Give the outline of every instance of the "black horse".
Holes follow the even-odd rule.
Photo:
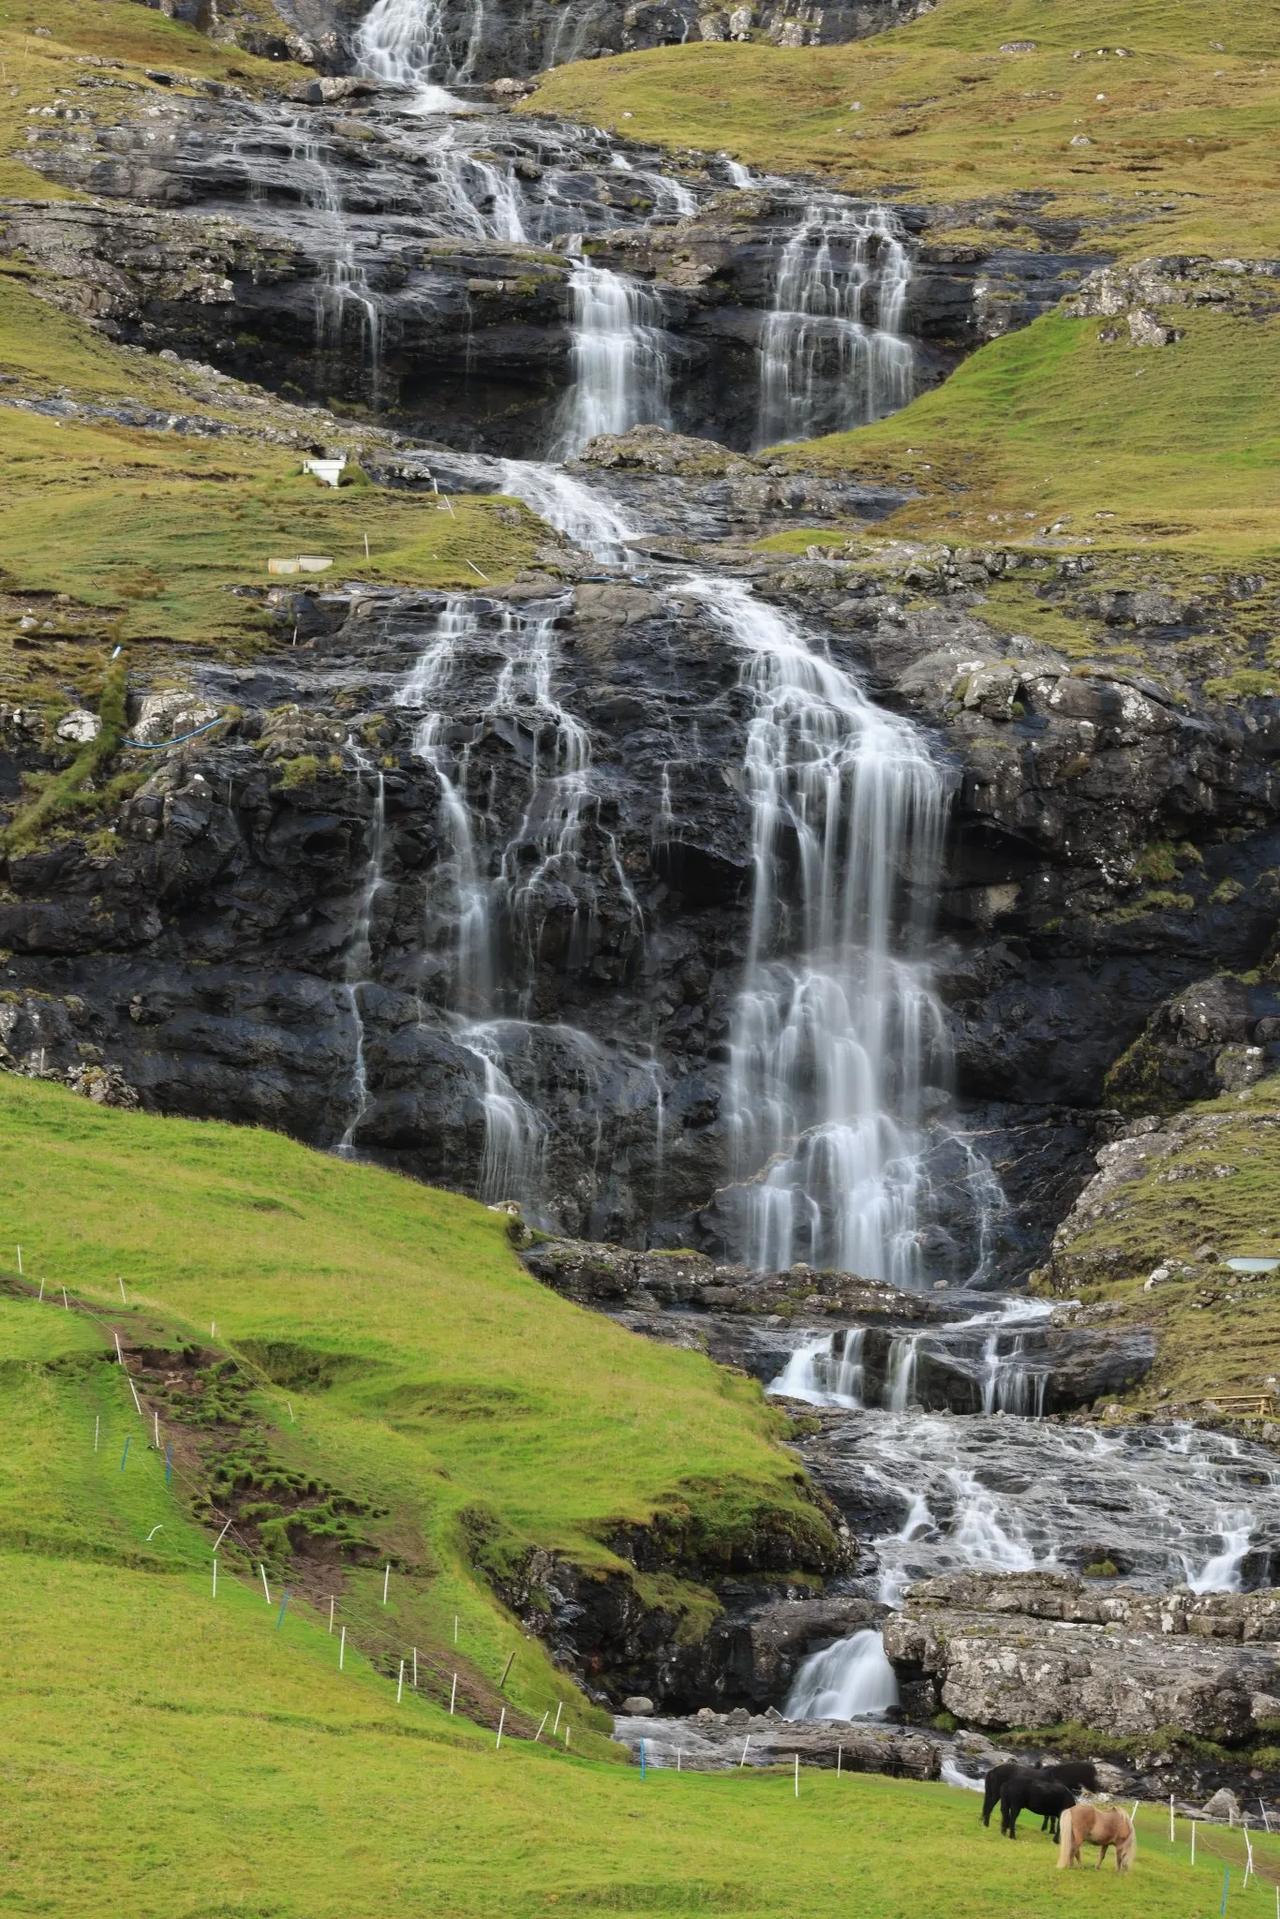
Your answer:
[[[1024,1810],[1045,1815],[1053,1840],[1059,1839],[1059,1820],[1062,1813],[1076,1803],[1078,1795],[1073,1787],[1046,1776],[1046,1772],[1032,1769],[1016,1769],[1003,1785],[1001,1796],[1002,1834],[1015,1840],[1018,1815]]]
[[[1100,1788],[1094,1762],[1085,1760],[1041,1765],[1038,1770],[1040,1776],[1072,1787],[1079,1791],[1097,1792]],[[991,1814],[1000,1797],[1005,1783],[1016,1771],[1029,1769],[1020,1767],[1018,1762],[1006,1762],[991,1769],[984,1778],[984,1800],[982,1812],[982,1824],[989,1827]],[[1049,1822],[1046,1818],[1043,1829],[1047,1829]]]

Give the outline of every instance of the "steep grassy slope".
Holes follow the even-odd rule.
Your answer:
[[[835,1919],[854,1906],[869,1918],[1030,1919],[1097,1912],[1097,1881],[1054,1872],[1050,1847],[1030,1832],[1016,1851],[979,1827],[973,1797],[944,1788],[804,1772],[797,1801],[790,1776],[658,1774],[642,1781],[592,1729],[604,1723],[510,1626],[466,1572],[449,1530],[462,1502],[481,1500],[532,1535],[607,1561],[598,1533],[602,1516],[642,1516],[680,1479],[716,1477],[702,1510],[739,1498],[798,1512],[788,1467],[770,1447],[759,1396],[691,1356],[650,1347],[538,1290],[514,1265],[498,1220],[466,1202],[304,1152],[270,1136],[101,1112],[53,1089],[4,1080],[4,1236],[22,1233],[27,1283],[47,1274],[47,1297],[0,1295],[0,1588],[6,1803],[0,1913],[82,1919],[123,1911],[139,1919],[337,1919],[383,1911],[525,1916],[570,1906],[621,1913],[723,1911],[748,1919]],[[208,1560],[214,1533],[190,1495],[194,1426],[163,1405],[161,1443],[176,1448],[173,1484],[154,1445],[149,1382],[179,1363],[172,1334],[183,1314],[247,1363],[251,1352],[289,1384],[254,1393],[254,1415],[279,1456],[340,1484],[363,1505],[347,1516],[395,1560],[387,1610],[376,1560],[340,1586],[340,1617],[354,1622],[341,1672],[320,1586],[301,1580],[280,1623],[278,1567],[268,1608],[254,1567],[226,1540],[215,1598]],[[1236,1836],[1203,1835],[1194,1879],[1183,1832],[1171,1855],[1153,1812],[1136,1874],[1106,1884],[1114,1919],[1191,1918],[1220,1881],[1209,1860],[1218,1845],[1236,1862]],[[571,1746],[530,1740],[543,1711],[562,1701]],[[107,1327],[120,1329],[148,1408],[139,1419]],[[396,1703],[397,1658],[418,1644],[423,1684]],[[495,1751],[499,1667],[515,1643],[504,1744]],[[460,1667],[471,1720],[446,1708],[449,1669]],[[106,1327],[60,1299],[96,1296]]]
[[[0,437],[0,695],[39,702],[51,667],[62,682],[68,667],[103,666],[106,637],[217,652],[260,643],[270,628],[261,603],[270,557],[314,551],[332,558],[331,579],[445,587],[505,580],[530,560],[546,529],[518,502],[470,497],[447,508],[435,499],[361,484],[330,491],[302,472],[300,455],[278,440],[326,432],[357,447],[360,436],[321,415],[282,408],[229,380],[210,387],[137,351],[115,348],[82,323],[49,307],[21,277],[0,271],[0,367],[10,376],[5,398],[70,403],[70,417],[52,417],[6,405]],[[51,595],[67,596],[58,606],[37,608],[55,627],[48,640],[23,632],[20,621]],[[100,414],[137,409],[155,425],[135,426]],[[197,429],[208,420],[229,437],[211,437]]]
[[[561,68],[543,80],[529,108],[569,114],[646,140],[728,151],[758,168],[817,171],[851,191],[939,202],[980,202],[1030,191],[1127,252],[1219,251],[1225,234],[1237,253],[1274,249],[1280,199],[1272,158],[1280,125],[1280,14],[1273,5],[1244,9],[1225,3],[1075,0],[944,0],[925,18],[872,40],[835,48],[780,50],[762,45],[693,44]]]
[[[1122,1160],[1112,1160],[1062,1228],[1041,1283],[1108,1311],[1108,1322],[1152,1325],[1158,1341],[1158,1362],[1131,1400],[1137,1409],[1170,1402],[1193,1411],[1208,1399],[1231,1401],[1267,1393],[1280,1365],[1280,1274],[1234,1274],[1224,1263],[1233,1256],[1280,1256],[1280,1077],[1271,1077],[1243,1092],[1193,1104],[1138,1138]],[[1145,1282],[1154,1271],[1158,1277],[1149,1292]]]
[[[687,1354],[657,1348],[557,1299],[527,1276],[507,1244],[504,1219],[468,1201],[302,1149],[274,1135],[100,1110],[55,1088],[0,1079],[0,1244],[24,1244],[28,1269],[103,1305],[99,1348],[109,1356],[114,1332],[136,1350],[157,1404],[185,1422],[189,1478],[215,1490],[236,1477],[227,1461],[244,1461],[245,1492],[264,1505],[251,1521],[281,1572],[298,1549],[351,1547],[336,1573],[356,1609],[370,1604],[386,1557],[398,1562],[396,1617],[411,1644],[446,1647],[456,1613],[496,1671],[512,1633],[472,1565],[507,1574],[534,1545],[565,1555],[597,1577],[626,1569],[608,1542],[623,1528],[661,1517],[675,1544],[701,1565],[812,1563],[833,1547],[829,1528],[772,1438],[780,1423],[754,1384]],[[634,1577],[647,1598],[666,1602],[697,1632],[714,1610],[709,1594],[673,1575]],[[320,1477],[303,1538],[276,1497],[295,1474]],[[545,1660],[533,1642],[517,1658],[510,1695],[518,1704],[527,1680],[548,1684]],[[219,1443],[210,1456],[192,1410],[221,1404]],[[247,1393],[218,1368],[224,1353],[246,1364],[263,1388]],[[197,1357],[172,1366],[148,1354],[179,1351],[190,1342]],[[195,1371],[185,1396],[169,1375]]]

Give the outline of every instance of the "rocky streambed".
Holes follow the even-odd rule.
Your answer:
[[[1274,1688],[1280,1676],[1280,1465],[1266,1448],[1186,1423],[1096,1423],[1119,1379],[1068,1326],[1055,1348],[1049,1306],[1033,1300],[900,1291],[851,1276],[800,1269],[764,1276],[697,1257],[550,1241],[524,1255],[538,1278],[649,1336],[673,1341],[754,1373],[793,1417],[793,1445],[850,1541],[851,1564],[817,1597],[784,1582],[734,1582],[719,1588],[722,1611],[699,1658],[664,1663],[627,1643],[607,1695],[620,1707],[619,1735],[663,1764],[731,1765],[787,1759],[965,1779],[996,1762],[1010,1733],[1026,1744],[1071,1724],[1076,1742],[1112,1759],[1121,1778],[1202,1795],[1228,1782],[1274,1792]],[[1015,1406],[974,1408],[983,1383]],[[1107,1355],[1110,1368],[1134,1363],[1122,1338]],[[639,1714],[622,1699],[622,1673],[646,1706]],[[939,1379],[950,1382],[955,1409],[934,1406]],[[1012,1355],[995,1350],[1007,1338],[1032,1341]],[[1078,1393],[1070,1418],[1047,1410]],[[1034,1369],[1038,1387],[1019,1386],[1019,1368]]]

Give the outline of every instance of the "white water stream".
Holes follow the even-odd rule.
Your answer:
[[[357,71],[386,85],[415,91],[421,110],[449,110],[458,104],[446,89],[467,82],[472,76],[481,45],[485,21],[484,0],[472,0],[465,47],[460,59],[450,48],[445,21],[445,0],[377,0],[359,26],[354,43]]]
[[[572,380],[562,409],[552,457],[567,460],[598,434],[622,434],[637,424],[669,425],[669,357],[661,326],[663,311],[660,297],[634,279],[592,262],[580,253],[573,261],[570,286],[573,303]]]
[[[943,1025],[929,976],[925,940],[944,817],[946,778],[915,726],[872,705],[852,675],[813,645],[791,616],[759,599],[738,579],[700,575],[679,589],[703,603],[742,653],[741,676],[753,706],[743,771],[753,817],[753,887],[746,968],[734,1016],[725,1099],[736,1181],[741,1257],[756,1271],[783,1270],[797,1261],[912,1286],[921,1278],[918,1235],[925,1178],[919,1127],[922,1090],[944,1059]]]
[[[928,1403],[917,1396],[921,1358],[936,1358],[955,1379],[972,1381],[972,1410],[989,1415],[997,1412],[1035,1418],[1043,1418],[1048,1378],[1048,1361],[1035,1355],[1030,1335],[1050,1317],[1053,1303],[1019,1296],[987,1311],[975,1311],[956,1321],[889,1333],[889,1361],[876,1391],[868,1391],[866,1357],[867,1329],[855,1327],[815,1335],[796,1347],[768,1390],[815,1405],[862,1410],[879,1405],[891,1411],[906,1411]]]
[[[905,404],[912,394],[915,354],[901,332],[911,274],[910,259],[896,217],[886,208],[861,209],[817,199],[806,206],[777,266],[773,304],[763,339],[763,363],[756,444],[761,447],[867,423]]]
[[[353,740],[347,745],[363,785],[370,787],[372,799],[365,872],[347,957],[345,990],[353,1031],[350,1116],[336,1149],[344,1157],[354,1150],[357,1132],[371,1104],[365,1049],[365,1031],[361,994],[373,974],[372,928],[375,905],[382,887],[386,829],[385,775],[366,750]]]
[[[801,1720],[847,1720],[880,1716],[898,1705],[899,1693],[896,1676],[885,1654],[881,1633],[865,1628],[804,1661],[783,1707],[785,1718]]]

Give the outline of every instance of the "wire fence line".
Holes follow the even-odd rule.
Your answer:
[[[205,1503],[221,1526],[211,1557],[211,1596],[216,1598],[220,1546],[229,1539],[240,1549],[251,1571],[258,1567],[269,1609],[276,1610],[262,1555],[237,1527],[233,1515],[213,1502],[208,1489],[174,1462],[171,1442],[162,1445],[159,1411],[152,1407],[151,1437],[147,1439],[147,1419],[121,1345],[119,1327],[88,1301],[59,1284],[51,1292],[43,1279],[38,1287],[20,1268],[4,1275],[11,1291],[31,1301],[84,1316],[100,1327],[114,1345],[116,1361],[130,1385],[147,1452],[163,1461],[166,1486],[175,1480],[197,1501]],[[440,1705],[447,1691],[449,1716],[456,1715],[459,1679],[465,1670],[440,1659],[438,1648],[414,1646],[386,1632],[346,1596],[329,1598],[328,1632],[339,1639],[339,1670],[345,1670],[345,1643],[348,1629],[360,1635],[359,1650],[374,1670],[396,1685],[397,1704],[401,1701],[405,1683],[424,1697],[435,1697],[420,1681],[424,1668],[440,1681]],[[1247,1851],[1242,1891],[1264,1885],[1276,1891],[1276,1919],[1280,1919],[1280,1862],[1267,1857],[1263,1873],[1257,1869],[1250,1838],[1248,1813],[1243,1811],[1239,1829]],[[291,1424],[297,1424],[290,1397],[264,1370],[242,1354],[228,1350],[224,1342],[220,1354],[262,1390],[284,1402]],[[649,1769],[680,1773],[724,1770],[719,1766],[699,1766],[695,1753],[679,1750],[674,1768],[657,1753],[649,1754],[643,1739],[637,1757],[642,1780]],[[1215,1838],[1220,1832],[1225,1838],[1228,1827],[1181,1813],[1190,1831],[1190,1861],[1196,1863],[1196,1831],[1206,1833],[1200,1848],[1221,1863],[1225,1857]],[[562,1740],[563,1750],[571,1750],[572,1723],[563,1719],[563,1700],[556,1699],[554,1721],[548,1738]],[[499,1750],[504,1736],[520,1738],[520,1734],[506,1727],[507,1705],[499,1704],[495,1748]],[[280,1587],[275,1631],[283,1630],[293,1592]],[[499,1701],[518,1647],[510,1653],[495,1688]],[[541,1743],[551,1715],[548,1706],[530,1742]],[[1264,1803],[1259,1799],[1262,1825],[1269,1839],[1274,1831]],[[100,1452],[102,1436],[99,1418],[95,1418],[94,1453]],[[126,1470],[132,1434],[128,1432],[119,1470]],[[1173,1800],[1169,1800],[1170,1846],[1175,1845]],[[794,1791],[799,1794],[800,1754],[794,1757]],[[1134,1818],[1142,1804],[1162,1813],[1161,1801],[1134,1803]],[[384,1576],[384,1605],[388,1589],[392,1562],[386,1561]],[[121,1279],[122,1304],[129,1305]],[[454,1616],[455,1645],[459,1620]],[[303,1604],[314,1603],[302,1594]],[[470,1671],[479,1670],[468,1660]],[[216,1338],[215,1321],[210,1336]]]
[[[121,1342],[119,1321],[107,1318],[98,1305],[58,1284],[52,1288],[27,1276],[20,1268],[5,1275],[10,1291],[35,1303],[78,1314],[100,1327],[130,1388],[147,1455],[162,1460],[166,1486],[176,1482],[221,1525],[211,1555],[210,1591],[216,1599],[220,1550],[228,1540],[244,1557],[250,1578],[261,1576],[267,1605],[277,1613],[275,1630],[282,1630],[293,1598],[313,1606],[313,1600],[279,1583],[273,1595],[262,1550],[236,1525],[235,1515],[173,1457],[173,1441],[163,1441],[158,1408],[144,1409]],[[507,1658],[499,1682],[487,1680],[468,1655],[454,1668],[435,1645],[414,1646],[389,1633],[346,1594],[334,1593],[329,1600],[328,1631],[339,1641],[339,1670],[345,1670],[346,1637],[379,1674],[397,1685],[397,1700],[401,1700],[405,1682],[424,1697],[436,1697],[435,1689],[422,1686],[423,1672],[439,1682],[439,1704],[447,1703],[451,1717],[457,1713],[461,1680],[463,1701],[483,1713],[485,1706],[472,1676],[495,1689],[498,1739],[523,1736],[505,1723],[509,1709],[500,1697],[518,1647]],[[219,1353],[253,1384],[284,1403],[291,1424],[297,1424],[290,1397],[264,1370],[238,1352],[229,1351],[224,1342]],[[572,1724],[563,1718],[563,1701],[555,1700],[555,1734],[564,1748],[571,1749]],[[136,1429],[129,1421],[118,1470],[127,1470]],[[100,1453],[108,1437],[98,1416],[94,1417],[93,1452]],[[552,1711],[549,1707],[532,1739],[540,1743]],[[388,1559],[384,1572],[384,1605],[388,1593],[392,1564]],[[171,1422],[177,1433],[188,1432],[181,1421]],[[124,1328],[132,1348],[135,1329]],[[474,1723],[487,1724],[468,1712],[463,1715]],[[121,1279],[122,1304],[130,1305]],[[455,1615],[454,1630],[456,1645],[459,1620]]]

